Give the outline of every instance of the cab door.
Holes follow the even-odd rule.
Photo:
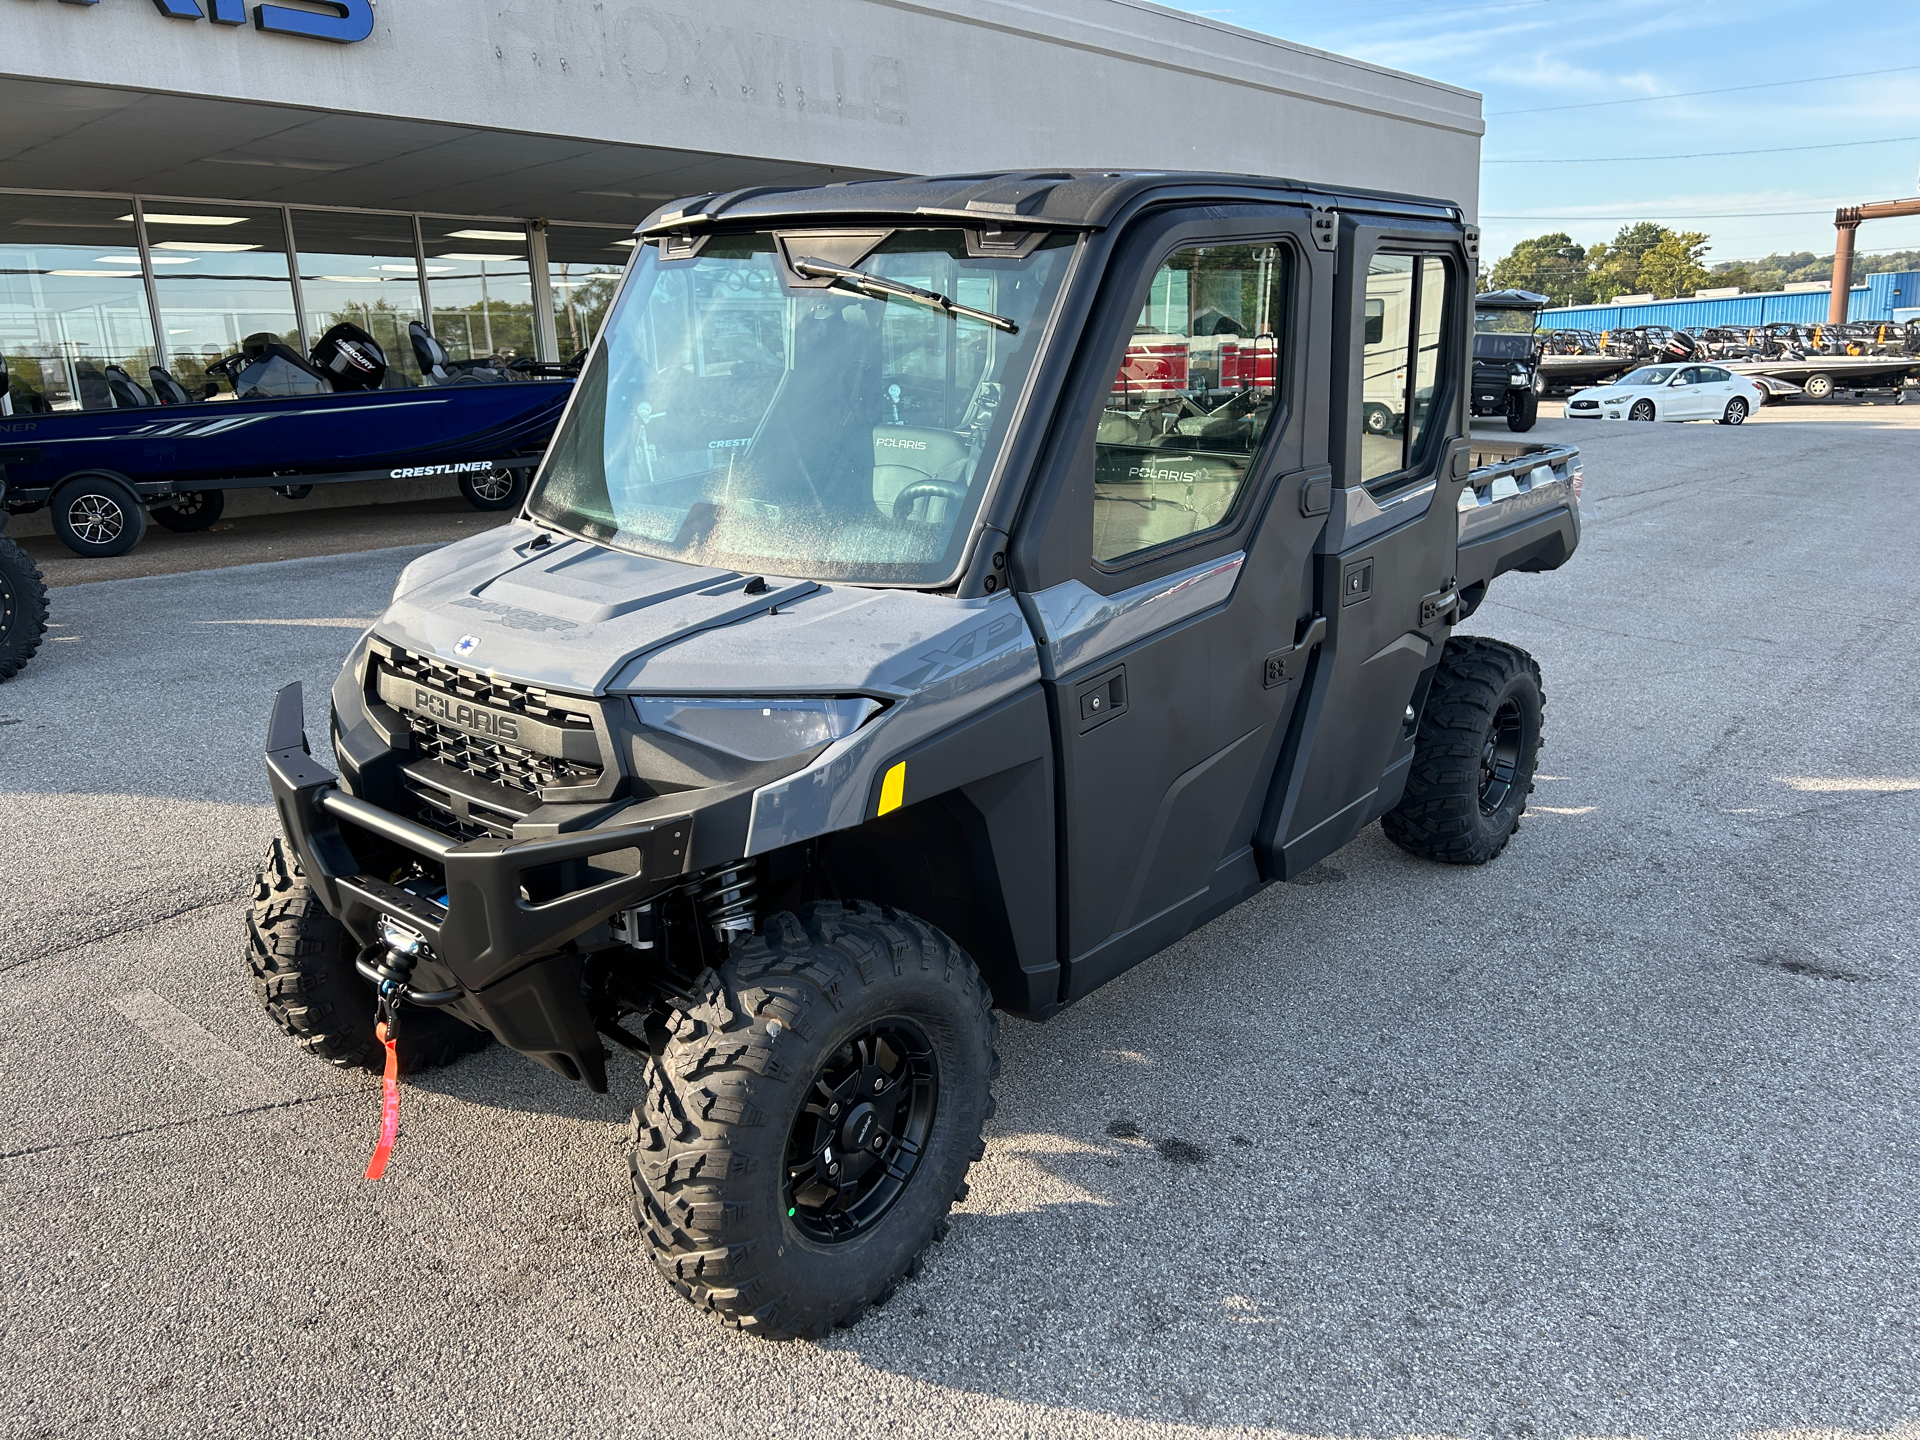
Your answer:
[[[1257,852],[1268,878],[1290,878],[1354,838],[1362,826],[1397,804],[1405,785],[1419,710],[1457,606],[1458,499],[1470,459],[1465,426],[1471,284],[1459,229],[1439,223],[1347,220],[1341,224],[1331,442],[1336,485],[1329,524],[1317,547],[1315,603],[1328,631],[1306,681],[1307,699],[1277,770],[1258,832]],[[1377,426],[1378,375],[1404,373],[1403,423],[1382,434]],[[1399,320],[1381,327],[1370,318],[1381,309]]]
[[[1331,302],[1331,256],[1315,247],[1304,210],[1252,204],[1161,216],[1117,255],[1095,309],[1103,315],[1076,357],[1078,397],[1060,407],[1075,429],[1046,544],[1067,547],[1070,578],[1021,597],[1040,644],[1059,762],[1062,1000],[1076,999],[1259,886],[1251,835],[1295,698],[1312,614],[1312,550],[1325,521],[1324,378],[1304,342]]]

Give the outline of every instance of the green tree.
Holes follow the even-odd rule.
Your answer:
[[[1708,237],[1700,232],[1668,232],[1639,259],[1639,279],[1644,289],[1663,299],[1689,295],[1709,282],[1709,274],[1700,260],[1710,247]]]
[[[1511,251],[1493,266],[1487,288],[1528,290],[1547,295],[1556,304],[1589,303],[1593,297],[1587,252],[1565,233],[1557,232],[1517,242]]]

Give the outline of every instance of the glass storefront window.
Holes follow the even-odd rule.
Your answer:
[[[591,347],[635,244],[629,232],[622,229],[555,224],[547,229],[548,273],[553,302],[559,358],[566,360]]]
[[[113,407],[114,399],[106,368],[118,365],[140,386],[155,358],[153,333],[129,203],[123,200],[0,194],[0,352],[9,368],[14,413]]]
[[[410,216],[294,210],[291,224],[299,260],[300,292],[310,339],[315,342],[337,323],[351,323],[371,334],[384,351],[388,367],[385,384],[389,389],[420,384],[420,371],[408,333],[408,323],[423,320],[413,222]]]
[[[237,352],[246,338],[264,331],[304,355],[294,308],[282,210],[275,208],[156,201],[143,208],[170,370],[192,392],[208,384],[207,364]]]
[[[432,316],[430,327],[454,361],[535,358],[530,272],[525,229],[513,223],[422,217],[421,222]]]

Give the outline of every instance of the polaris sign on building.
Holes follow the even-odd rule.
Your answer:
[[[450,366],[563,361],[588,347],[630,252],[632,226],[668,198],[748,187],[807,185],[910,173],[1075,167],[1253,172],[1445,198],[1475,218],[1481,117],[1476,94],[1132,0],[956,0],[936,10],[868,0],[553,0],[513,7],[429,0],[7,0],[7,44],[0,48],[0,350],[10,366],[15,411],[111,408],[118,376],[166,372],[191,394],[207,382],[207,366],[264,331],[301,353],[343,321],[371,334],[387,353],[389,387],[422,379],[406,327],[418,320],[438,338]],[[1233,115],[1226,126],[1142,125],[1143,114]]]

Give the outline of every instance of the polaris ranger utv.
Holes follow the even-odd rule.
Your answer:
[[[283,832],[261,874],[247,939],[258,993],[270,1015],[314,1055],[345,1065],[375,1057],[377,1011],[414,1069],[494,1039],[599,1092],[609,1043],[635,1054],[646,1078],[630,1135],[634,1210],[660,1271],[688,1299],[766,1336],[817,1335],[887,1298],[942,1233],[994,1108],[996,1010],[1042,1020],[1265,887],[1299,874],[1374,820],[1416,856],[1479,864],[1501,853],[1530,792],[1544,699],[1533,659],[1495,640],[1449,638],[1499,573],[1561,565],[1580,535],[1575,451],[1543,448],[1470,474],[1467,382],[1477,235],[1448,204],[1227,175],[1054,173],[901,180],[701,196],[653,215],[518,522],[414,560],[332,688],[333,775],[309,754],[297,684],[273,704],[266,763]],[[1365,376],[1402,370],[1401,426],[1379,434],[1361,423]],[[1375,292],[1403,296],[1396,323],[1366,324]]]
[[[1536,334],[1540,312],[1549,302],[1546,296],[1522,290],[1484,292],[1475,297],[1471,405],[1475,417],[1503,415],[1511,432],[1527,432],[1537,420],[1539,396],[1545,388],[1540,366],[1545,338]]]

